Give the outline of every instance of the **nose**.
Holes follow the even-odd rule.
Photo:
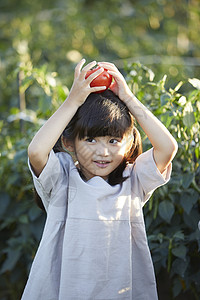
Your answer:
[[[96,152],[97,155],[104,156],[104,157],[109,155],[109,151],[108,148],[104,143],[100,142],[97,147]]]

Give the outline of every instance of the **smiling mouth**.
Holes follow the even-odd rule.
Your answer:
[[[100,168],[106,168],[110,163],[110,161],[102,161],[98,160],[100,161],[94,161],[94,162],[96,165],[97,166]]]

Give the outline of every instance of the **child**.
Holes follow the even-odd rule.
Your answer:
[[[114,64],[102,62],[98,64],[101,68],[85,79],[86,72],[97,64],[93,61],[84,67],[85,60],[81,60],[75,69],[74,81],[67,99],[38,132],[33,139],[28,149],[29,163],[36,189],[42,200],[47,213],[47,218],[42,239],[31,269],[28,281],[22,297],[23,300],[108,300],[115,299],[126,300],[157,300],[156,283],[145,231],[142,208],[154,190],[168,181],[170,177],[171,167],[171,162],[177,150],[177,143],[165,127],[132,93],[128,87],[124,78]],[[115,78],[109,90],[99,94],[105,87],[90,87],[91,81],[102,72],[104,67]],[[142,154],[140,136],[134,125],[133,117],[137,120],[147,135],[152,144],[153,148]],[[69,154],[64,152],[55,153],[52,149],[60,137],[63,148],[74,153],[77,163],[75,164]]]

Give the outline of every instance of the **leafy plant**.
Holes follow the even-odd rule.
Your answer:
[[[31,98],[37,97],[37,110],[12,108],[9,115],[0,122],[0,144],[1,150],[0,157],[1,161],[0,170],[0,175],[2,179],[0,182],[0,227],[1,233],[0,254],[0,273],[1,277],[0,286],[0,299],[11,299],[15,300],[20,298],[27,276],[41,236],[45,220],[45,216],[37,207],[34,202],[33,186],[27,165],[27,148],[34,133],[44,122],[44,118],[48,117],[52,111],[56,109],[66,95],[68,91],[66,87],[61,85],[55,78],[57,74],[48,72],[46,66],[39,68],[32,68],[31,64],[28,62],[15,70],[13,74],[20,74],[21,79],[19,89],[19,99],[23,101],[27,89],[31,87]],[[38,97],[39,92],[43,97]],[[60,99],[55,102],[55,97]]]
[[[178,152],[173,162],[173,171],[171,180],[167,185],[160,188],[155,192],[145,208],[146,222],[150,246],[157,274],[163,269],[167,269],[172,285],[172,294],[174,298],[182,292],[191,290],[196,300],[200,292],[199,284],[200,282],[200,272],[199,268],[200,260],[200,236],[198,226],[200,219],[200,126],[199,122],[200,118],[200,80],[195,78],[189,79],[190,87],[187,82],[179,82],[175,88],[170,88],[166,89],[166,83],[167,77],[165,76],[158,82],[154,82],[154,77],[151,70],[140,64],[134,64],[127,66],[128,78],[130,84],[139,99],[147,105],[151,110],[167,127],[177,141],[179,146]],[[149,142],[144,135],[144,144],[145,148],[149,148]],[[181,93],[181,87],[183,90],[185,85],[188,91],[185,95]]]

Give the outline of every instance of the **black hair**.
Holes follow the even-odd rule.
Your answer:
[[[123,176],[123,172],[128,162],[129,163],[133,163],[138,155],[142,153],[142,144],[140,135],[134,124],[134,118],[125,104],[111,90],[107,90],[101,93],[91,93],[77,111],[63,132],[62,136],[68,140],[73,142],[77,136],[80,140],[86,137],[93,138],[103,136],[110,136],[123,138],[124,135],[132,137],[132,145],[129,151],[125,154],[124,158],[120,164],[108,177],[108,184],[113,185],[120,184],[128,178]],[[64,151],[62,150],[61,136],[53,148],[54,152],[57,152]]]
[[[76,113],[64,131],[62,135],[68,139],[73,140],[77,137],[82,140],[85,136],[89,137],[108,136],[122,137],[126,133],[130,134],[133,127],[134,122],[133,118],[125,104],[112,92],[112,91],[108,90],[101,93],[94,93],[90,94],[82,106],[78,109]]]

